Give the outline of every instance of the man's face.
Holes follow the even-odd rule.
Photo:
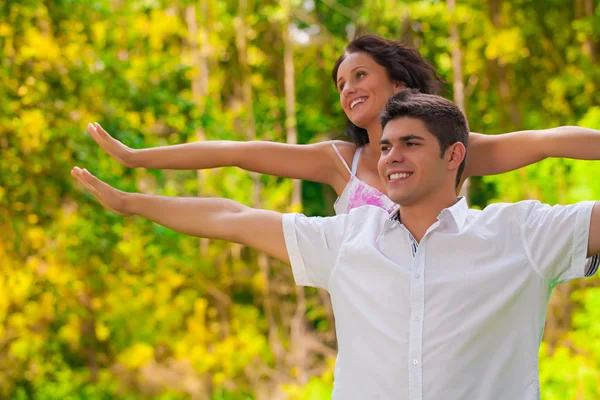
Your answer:
[[[378,165],[379,173],[387,188],[387,196],[396,203],[403,206],[413,205],[434,196],[442,190],[447,190],[449,179],[454,183],[455,175],[454,170],[449,167],[447,155],[452,146],[446,152],[442,158],[439,142],[436,137],[428,131],[426,125],[418,118],[402,117],[391,121],[384,128],[380,145],[381,153]]]

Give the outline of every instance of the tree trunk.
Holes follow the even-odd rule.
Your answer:
[[[465,115],[466,115],[464,92],[464,86],[462,68],[462,52],[460,46],[460,37],[457,24],[454,20],[454,13],[456,6],[456,0],[447,0],[447,4],[451,20],[449,28],[450,32],[451,55],[453,72],[453,93],[454,101]]]
[[[185,18],[188,31],[188,42],[190,61],[193,69],[192,82],[192,94],[194,103],[201,113],[204,112],[205,99],[208,92],[208,78],[209,74],[207,54],[205,49],[208,44],[208,39],[207,24],[203,23],[198,26],[196,4],[189,4],[185,10]],[[205,171],[197,170],[198,192],[199,197],[205,195],[203,188]],[[203,238],[200,241],[200,254],[204,255],[208,254],[209,239]],[[203,142],[206,139],[203,127],[200,126],[196,128],[196,139]],[[208,0],[201,0],[200,5],[202,9],[201,16],[207,16]]]
[[[287,143],[292,144],[298,144],[296,116],[295,78],[295,72],[293,56],[293,42],[291,39],[289,30],[290,4],[290,0],[282,0],[281,4],[284,9],[286,20],[283,25],[282,32],[284,47],[284,83],[286,110],[286,118],[285,123]],[[301,185],[301,180],[293,180],[292,205],[299,208],[302,200]]]
[[[577,6],[576,17],[577,19],[582,18],[593,18],[595,13],[595,9],[594,0],[577,0],[576,5]],[[597,59],[597,44],[591,36],[586,39],[583,45],[583,50],[591,59],[594,64]]]
[[[450,16],[449,33],[450,37],[451,55],[453,74],[453,97],[454,101],[463,113],[466,115],[466,111],[464,91],[464,87],[462,67],[462,52],[460,46],[460,37],[457,24],[455,21],[455,16],[456,0],[447,0],[447,5]],[[469,180],[466,179],[460,190],[460,195],[468,197]]]
[[[206,18],[210,0],[200,0],[199,4],[202,10],[198,16],[196,4],[189,4],[185,9],[185,20],[187,27],[187,41],[190,60],[193,71],[191,81],[193,101],[202,114],[205,109],[205,100],[208,93],[208,81],[209,73],[207,52],[208,40],[208,31]],[[218,306],[221,318],[222,331],[228,331],[227,311],[223,309],[222,303],[217,299]],[[204,376],[202,379],[202,398],[210,396],[211,388],[211,380],[209,376]],[[205,195],[203,188],[205,177],[205,172],[199,169],[197,173],[198,189],[197,193],[199,197]],[[208,255],[209,245],[209,240],[201,237],[199,250],[202,257]],[[195,133],[197,141],[203,141],[206,139],[204,130],[202,126],[198,126]],[[201,23],[198,25],[198,17],[202,18]]]

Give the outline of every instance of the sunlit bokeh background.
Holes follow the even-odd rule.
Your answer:
[[[254,175],[232,168],[196,173],[123,168],[104,154],[84,132],[87,122],[97,121],[128,146],[139,148],[204,140],[267,140],[309,143],[343,135],[344,121],[329,71],[356,29],[406,41],[419,49],[448,83],[445,95],[465,108],[472,130],[489,134],[573,124],[600,129],[600,3],[596,0],[450,0],[446,1],[352,0],[2,0],[0,12],[0,399],[330,399],[336,348],[331,306],[325,292],[295,287],[289,267],[240,246],[185,237],[141,219],[122,219],[100,208],[68,175],[73,164],[84,167],[121,189],[155,194],[227,196],[247,204],[282,211],[300,210],[310,215],[331,215],[334,192],[318,184]],[[600,399],[600,291],[597,278],[557,287],[551,303],[539,361],[543,400]],[[469,196],[472,206],[534,198],[553,204],[600,198],[600,162],[546,161],[513,173],[471,180]]]

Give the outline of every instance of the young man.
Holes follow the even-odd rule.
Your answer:
[[[457,199],[454,190],[463,168],[467,150],[468,128],[464,116],[454,104],[440,97],[404,90],[390,100],[382,116],[383,133],[379,171],[387,186],[388,196],[401,206],[392,218],[384,209],[366,206],[332,218],[316,218],[252,209],[226,199],[173,198],[120,192],[76,167],[72,173],[107,209],[124,216],[140,215],[182,233],[239,242],[291,263],[296,283],[328,289],[334,308],[339,349],[333,399],[441,399],[452,400],[475,399],[539,399],[537,356],[543,329],[547,302],[555,284],[596,273],[597,261],[586,264],[586,256],[600,253],[600,208],[593,202],[551,207],[535,201],[492,205],[481,211],[469,210],[463,198]]]

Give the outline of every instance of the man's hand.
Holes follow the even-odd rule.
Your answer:
[[[174,197],[129,193],[118,190],[103,182],[84,169],[74,167],[71,173],[105,208],[121,216],[137,215],[181,233],[194,236],[225,240],[242,244],[264,252],[285,262],[290,262],[284,238],[281,214],[276,212],[250,208],[232,200],[219,198]]]
[[[107,132],[96,122],[95,124],[89,123],[87,129],[87,130],[90,135],[97,144],[110,156],[124,166],[131,168],[136,167],[132,161],[134,150],[114,138]]]
[[[127,210],[127,194],[112,187],[94,176],[85,169],[74,167],[71,172],[71,175],[78,181],[97,199],[99,203],[110,211],[121,216],[127,217],[133,215],[133,213]]]

